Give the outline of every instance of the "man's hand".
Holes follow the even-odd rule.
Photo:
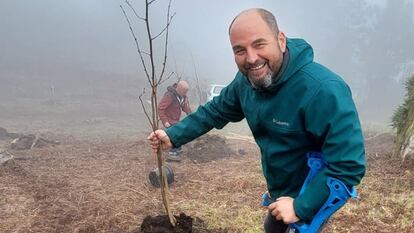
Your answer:
[[[160,146],[161,145],[162,150],[168,150],[172,148],[172,144],[168,136],[164,130],[156,130],[156,131],[151,133],[147,138],[148,139],[152,149],[156,154],[158,150]]]
[[[169,122],[167,122],[164,124],[165,128],[169,128],[171,126]]]
[[[276,201],[269,205],[268,208],[272,215],[276,217],[277,220],[281,220],[286,224],[294,223],[300,220],[296,215],[296,214],[294,210],[293,203],[294,199],[290,197],[281,197],[277,199],[276,200]]]

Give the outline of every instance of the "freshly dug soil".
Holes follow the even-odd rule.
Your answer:
[[[169,221],[168,215],[164,215],[156,216],[155,217],[149,216],[145,217],[141,225],[141,226],[140,230],[135,233],[189,233],[193,232],[192,227],[193,223],[193,219],[189,216],[187,216],[183,213],[182,212],[179,216],[175,216],[177,223],[175,227],[172,226]]]
[[[194,162],[199,163],[204,163],[226,158],[236,153],[230,149],[230,148],[226,143],[226,138],[222,136],[218,135],[214,135],[206,134],[197,139],[193,142],[188,144],[187,149],[185,154],[188,158]]]

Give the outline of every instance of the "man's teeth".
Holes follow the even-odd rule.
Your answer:
[[[255,67],[251,67],[250,70],[256,70],[260,69],[265,66],[265,63],[264,63],[260,65]]]

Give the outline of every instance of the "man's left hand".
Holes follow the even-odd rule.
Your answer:
[[[300,220],[296,215],[293,205],[293,203],[294,199],[290,197],[280,197],[274,202],[269,205],[268,208],[272,215],[276,217],[277,220],[281,220],[286,224],[294,223]]]

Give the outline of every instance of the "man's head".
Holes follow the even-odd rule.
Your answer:
[[[235,58],[236,63],[240,71],[247,77],[254,87],[259,88],[267,88],[272,82],[272,76],[279,71],[283,61],[283,54],[286,49],[286,37],[284,33],[279,31],[275,17],[269,11],[262,9],[255,8],[244,11],[237,15],[230,25],[229,30],[230,40]]]
[[[182,97],[186,96],[189,89],[189,84],[185,81],[182,80],[178,82],[176,88],[177,93]]]

